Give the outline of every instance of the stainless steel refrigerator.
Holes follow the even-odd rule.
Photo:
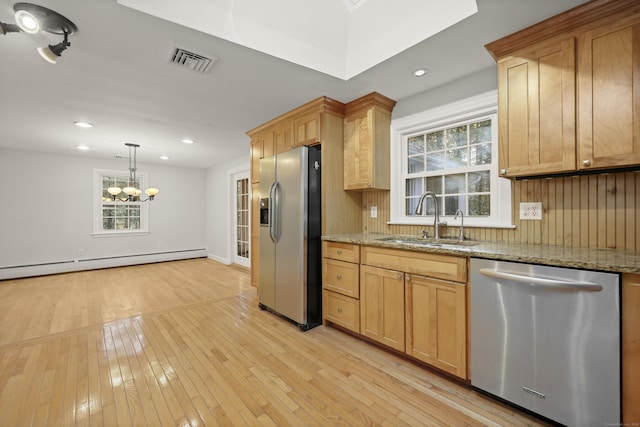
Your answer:
[[[301,330],[307,330],[321,323],[321,192],[320,151],[312,147],[301,147],[260,160],[260,247],[259,306],[288,319],[298,325]]]

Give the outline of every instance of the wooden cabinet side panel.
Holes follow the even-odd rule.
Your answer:
[[[362,232],[362,195],[358,193],[344,191],[344,170],[343,163],[344,159],[343,144],[343,118],[330,114],[324,113],[322,119],[322,162],[321,166],[322,184],[322,234],[326,235],[358,232]]]
[[[374,187],[377,189],[390,189],[390,136],[391,112],[376,108],[374,114],[372,126],[373,126],[375,137],[374,136],[375,143],[373,155],[374,173]]]
[[[622,413],[623,425],[630,425],[640,420],[640,377],[640,275],[634,274],[624,274],[622,280],[622,396]]]
[[[251,184],[256,183],[260,181],[259,168],[259,160],[263,157],[262,142],[257,138],[251,140],[250,150],[251,166],[250,164],[251,169],[250,173],[251,177]]]

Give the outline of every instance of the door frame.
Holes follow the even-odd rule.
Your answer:
[[[251,225],[251,193],[250,170],[246,167],[229,170],[230,187],[230,201],[229,199],[230,208],[229,245],[230,263],[239,265],[245,267],[250,268],[251,241],[250,237]],[[248,257],[244,258],[237,255],[237,181],[243,179],[247,179],[248,183],[248,246]]]

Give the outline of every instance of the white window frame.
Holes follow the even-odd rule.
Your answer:
[[[433,225],[434,216],[410,216],[405,214],[405,178],[407,178],[406,145],[406,138],[419,133],[451,126],[478,118],[492,116],[492,163],[489,167],[491,178],[491,215],[487,217],[464,217],[464,225],[472,227],[513,228],[511,202],[511,181],[498,175],[498,153],[497,90],[485,93],[398,119],[392,120],[391,126],[390,169],[391,173],[390,194],[390,219],[389,224],[406,225]],[[441,216],[440,220],[454,226],[461,224],[461,217],[454,221],[453,216]],[[464,172],[472,169],[460,168],[458,172]]]
[[[128,179],[130,174],[129,171],[101,169],[94,169],[93,184],[94,189],[93,196],[93,231],[92,236],[97,237],[136,236],[149,234],[149,211],[148,202],[113,202],[114,203],[131,203],[140,205],[140,229],[134,230],[102,230],[102,210],[104,204],[111,204],[112,202],[102,202],[102,182],[103,176],[116,176]],[[140,183],[140,188],[146,188],[149,181],[147,173],[141,172],[136,172],[136,177]]]

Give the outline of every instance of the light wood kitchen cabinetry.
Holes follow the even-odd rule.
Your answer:
[[[498,62],[499,100],[499,168],[502,176],[520,176],[571,171],[575,169],[575,45],[573,37],[528,49]]]
[[[313,145],[320,143],[320,114],[314,111],[314,112],[303,114],[294,118],[294,146]]]
[[[578,111],[579,134],[578,157],[578,169],[599,169],[640,164],[640,14],[611,22],[607,20],[605,24],[580,36],[579,40],[578,65],[579,72],[578,85],[579,100]]]
[[[361,334],[367,337],[400,351],[405,351],[405,324],[404,273],[363,265],[360,269],[360,288],[361,296],[360,300]]]
[[[252,136],[250,148],[251,164],[251,168],[250,175],[252,184],[260,182],[259,169],[260,159],[274,155],[273,133],[272,129],[268,129]]]
[[[322,245],[323,249],[323,320],[343,327],[357,333],[360,333],[360,305],[359,298],[360,294],[359,259],[359,245],[324,241]]]
[[[545,175],[582,170],[628,167],[640,165],[640,60],[640,3],[635,0],[594,0],[487,45],[487,49],[498,62],[499,163],[501,175],[509,177]]]
[[[405,274],[406,310],[406,353],[409,355],[459,377],[466,378],[467,354],[466,343],[466,283],[459,283],[434,279],[429,277]]]
[[[640,360],[640,274],[624,274],[622,278],[622,389],[622,425],[632,425],[640,421],[640,389]]]
[[[344,190],[390,189],[390,132],[391,112],[396,102],[377,93],[373,93],[353,101],[346,105],[344,124]]]
[[[259,169],[260,159],[303,145],[321,145],[321,183],[322,235],[357,232],[362,230],[361,198],[344,191],[343,174],[343,125],[345,108],[344,104],[326,97],[321,97],[246,132],[251,140],[251,181],[253,185],[260,182]],[[258,257],[259,229],[252,229],[251,242],[256,251],[252,250],[252,256]],[[256,287],[259,281],[257,264],[252,261],[252,282]]]
[[[468,259],[463,257],[373,246],[361,246],[344,243],[323,241],[323,253],[324,319],[329,324],[334,323],[394,349],[405,353],[409,356],[464,379],[467,379],[467,303]],[[357,267],[359,267],[359,320],[357,326],[353,316],[358,310],[353,304],[357,297],[355,289],[345,283],[345,277],[350,284]]]

